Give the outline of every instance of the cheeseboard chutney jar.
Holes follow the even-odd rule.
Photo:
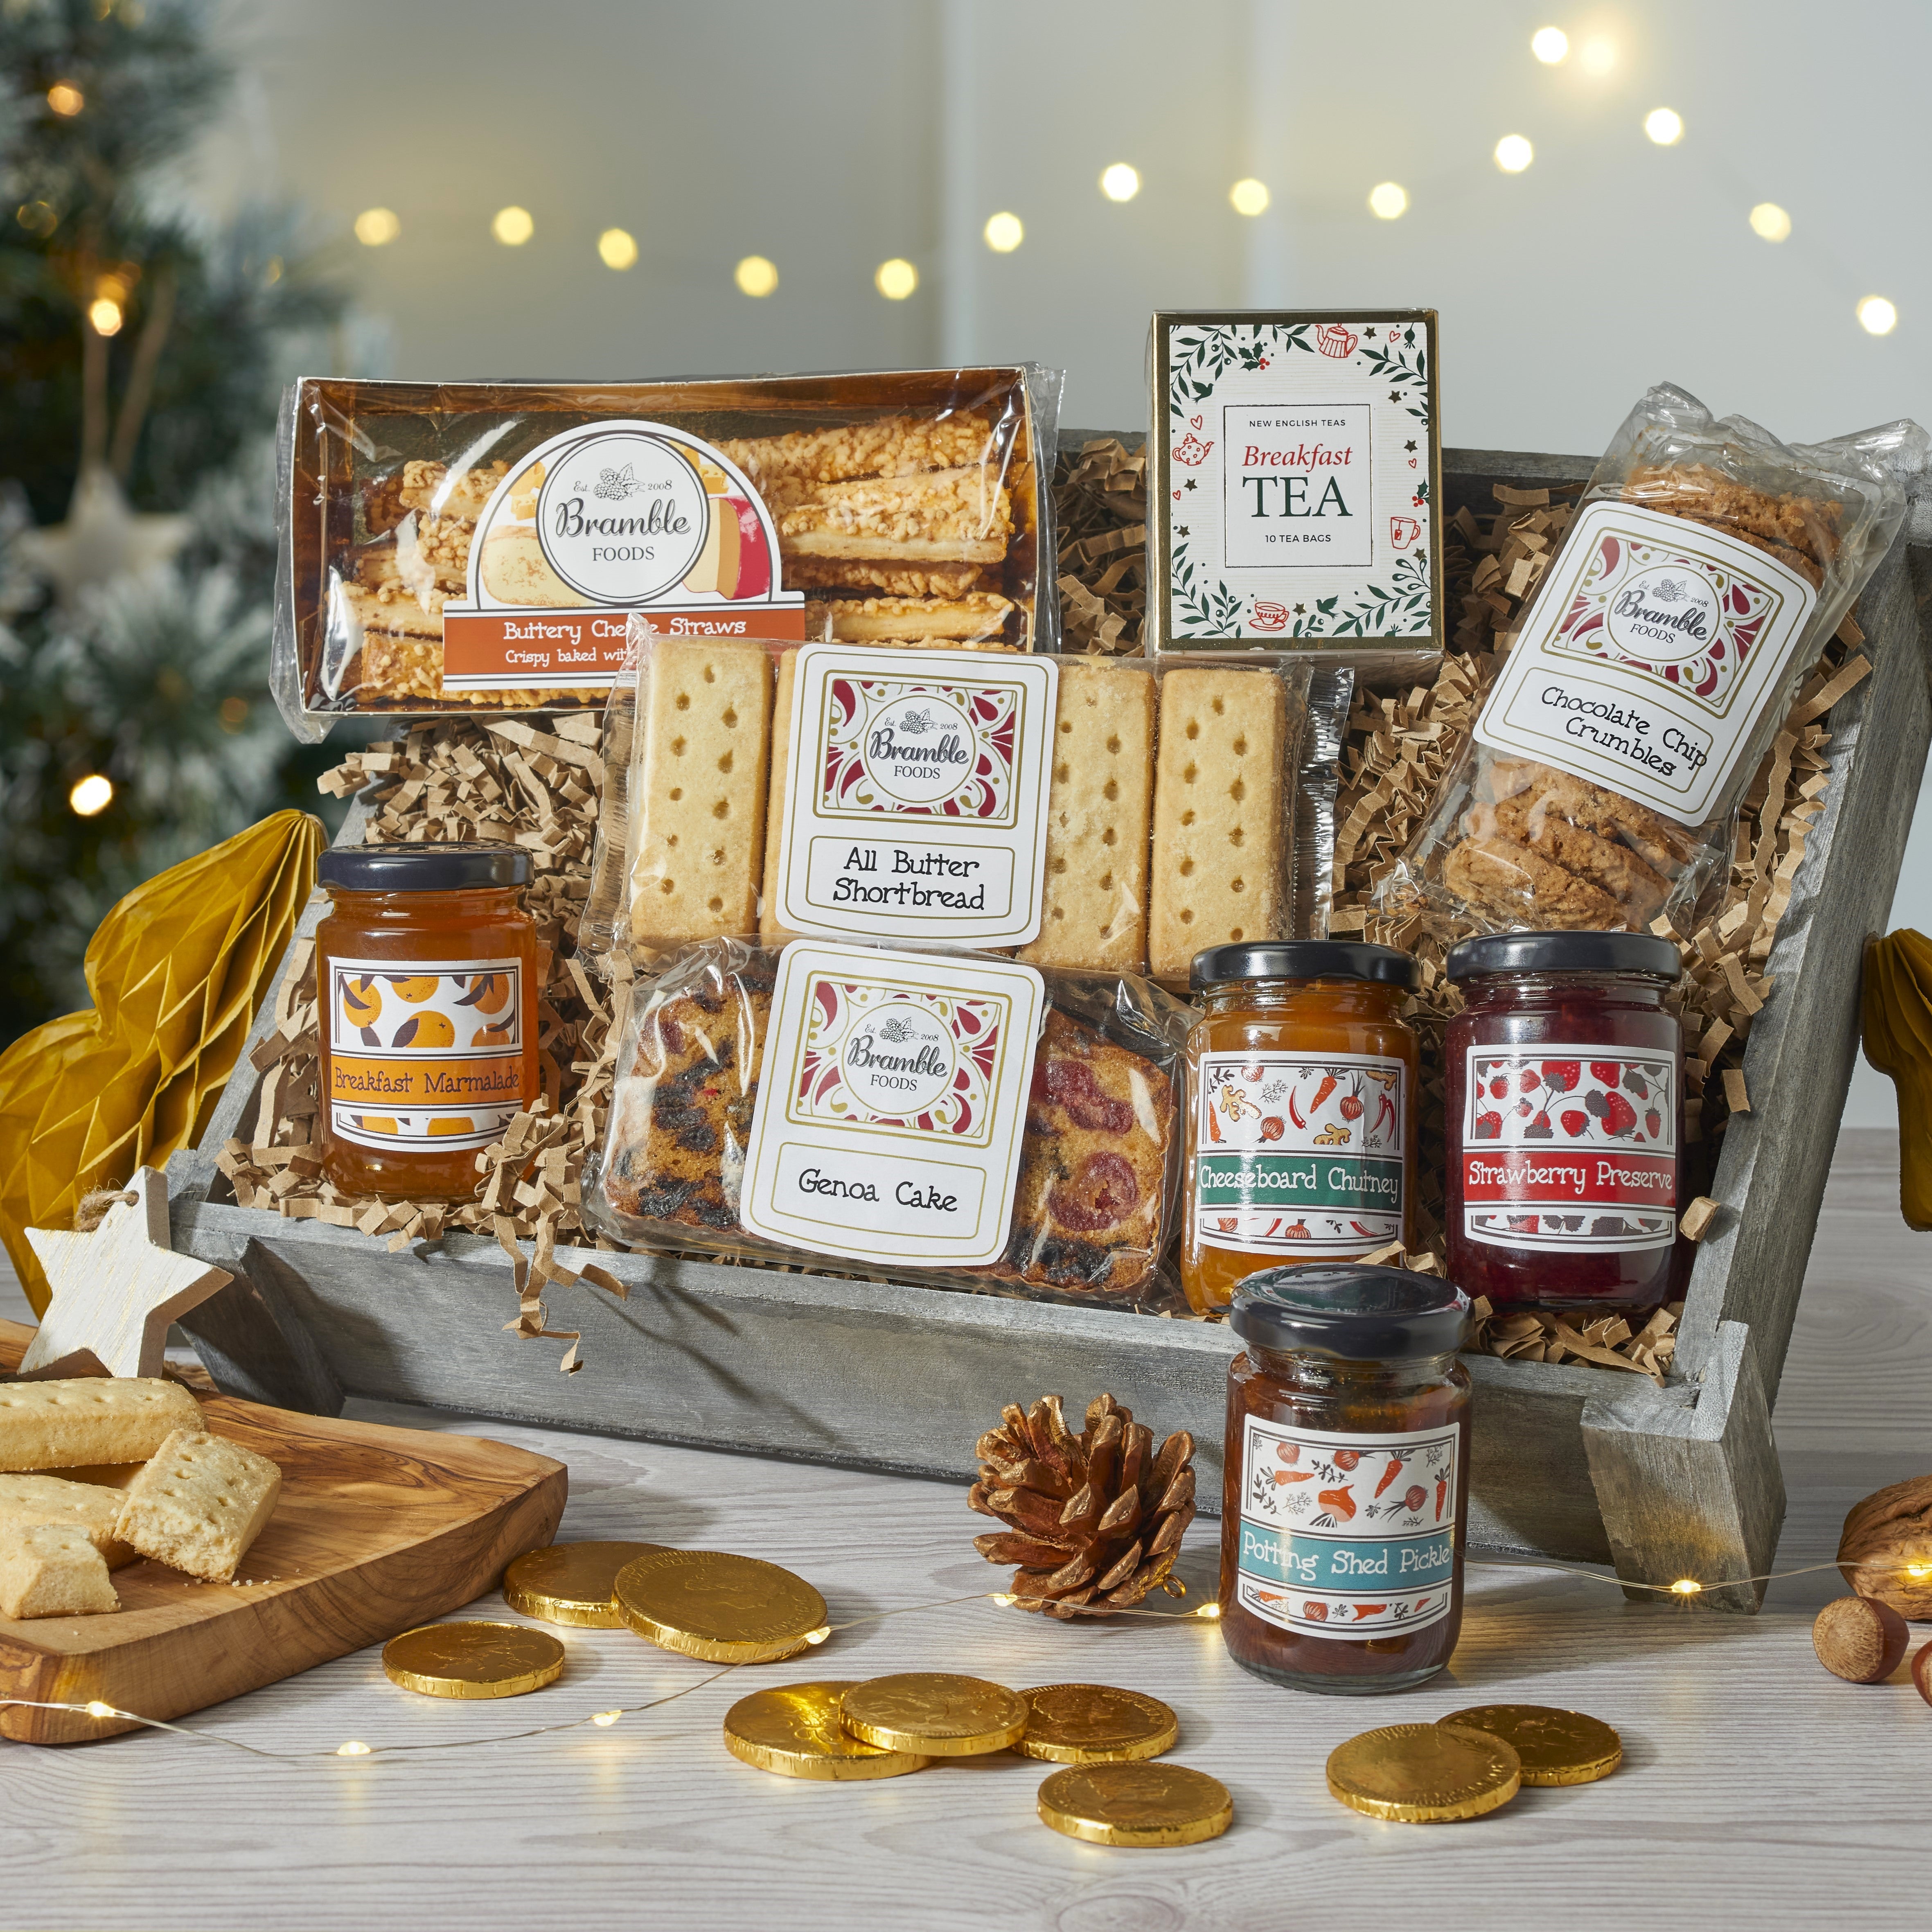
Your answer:
[[[1276,1268],[1248,1278],[1235,1289],[1228,1322],[1245,1347],[1228,1366],[1224,1456],[1220,1625],[1230,1656],[1250,1672],[1285,1687],[1338,1695],[1402,1690],[1431,1678],[1448,1663],[1460,1632],[1471,1437],[1470,1377],[1455,1358],[1467,1332],[1472,1304],[1457,1287],[1439,1276],[1381,1266],[1344,1264]]]
[[[1463,940],[1449,952],[1445,970],[1465,998],[1445,1036],[1445,1186],[1448,1275],[1462,1288],[1501,1309],[1649,1310],[1680,1294],[1688,1268],[1676,1224],[1682,1196],[1683,1100],[1682,1024],[1664,1003],[1681,970],[1676,946],[1660,937],[1626,932],[1556,931],[1490,934]]]
[[[1284,1262],[1356,1258],[1396,1241],[1413,1245],[1418,1042],[1400,1011],[1419,977],[1416,960],[1394,949],[1365,943],[1304,940],[1222,945],[1196,956],[1190,986],[1204,1012],[1190,1033],[1186,1068],[1189,1145],[1182,1257],[1183,1287],[1197,1312],[1224,1309],[1239,1281]]]
[[[476,1150],[501,1138],[510,1121],[539,1091],[535,1004],[539,976],[535,924],[519,898],[530,876],[530,854],[515,845],[452,843],[332,848],[322,854],[317,870],[332,904],[316,930],[321,1160],[325,1176],[340,1192],[404,1199],[466,1199],[478,1185]]]

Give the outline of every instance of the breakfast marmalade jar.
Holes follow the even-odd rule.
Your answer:
[[[1457,1288],[1437,1276],[1360,1264],[1282,1268],[1249,1277],[1235,1292],[1229,1323],[1246,1348],[1229,1365],[1224,1460],[1220,1624],[1229,1654],[1246,1670],[1280,1685],[1328,1694],[1358,1694],[1402,1690],[1434,1676],[1449,1660],[1460,1633],[1470,1449],[1470,1379],[1455,1356],[1466,1334],[1471,1303]]]
[[[1239,1281],[1282,1262],[1358,1258],[1398,1240],[1413,1245],[1418,1038],[1400,1012],[1419,976],[1415,960],[1394,949],[1362,943],[1310,940],[1223,945],[1199,953],[1192,964],[1190,986],[1204,1011],[1189,1034],[1186,1056],[1189,1138],[1182,1258],[1183,1286],[1198,1312],[1226,1308]]]
[[[1683,1098],[1682,1026],[1664,1003],[1681,970],[1676,946],[1661,938],[1623,932],[1550,932],[1495,934],[1466,940],[1450,950],[1445,970],[1463,993],[1464,1010],[1450,1022],[1445,1037],[1445,1207],[1449,1277],[1496,1307],[1551,1310],[1652,1310],[1680,1292],[1684,1268],[1677,1224],[1682,1190]]]
[[[466,1199],[479,1185],[476,1150],[501,1138],[511,1119],[538,1093],[536,1012],[538,956],[534,923],[519,900],[531,873],[529,853],[514,845],[449,843],[332,848],[322,854],[317,871],[332,902],[315,936],[320,1054],[321,1161],[325,1176],[340,1192],[407,1199]]]

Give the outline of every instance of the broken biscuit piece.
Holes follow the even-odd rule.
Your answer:
[[[67,1524],[44,1523],[0,1533],[0,1616],[21,1619],[106,1612],[119,1610],[120,1604],[101,1553],[82,1528]]]
[[[1450,851],[1444,865],[1444,883],[1472,908],[1504,925],[1576,930],[1616,930],[1624,923],[1621,908],[1607,894],[1524,845],[1498,835],[1466,838]]]
[[[273,1512],[282,1486],[281,1470],[272,1460],[236,1444],[200,1430],[183,1429],[170,1436],[128,1491],[117,1528],[118,1536],[144,1556],[208,1582],[228,1582]]]
[[[111,1570],[136,1560],[136,1552],[116,1538],[115,1530],[125,1498],[119,1489],[42,1474],[0,1474],[0,1534],[53,1522],[80,1529],[90,1538]]]

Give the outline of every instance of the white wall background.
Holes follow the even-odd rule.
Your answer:
[[[235,0],[233,44],[245,73],[239,112],[209,136],[195,189],[218,205],[265,193],[304,202],[360,303],[339,352],[345,369],[412,377],[665,376],[1032,358],[1068,370],[1066,421],[1114,427],[1144,420],[1146,318],[1156,304],[1433,305],[1442,312],[1445,440],[1456,445],[1594,452],[1646,386],[1666,376],[1794,440],[1828,436],[1904,413],[1932,422],[1932,250],[1927,248],[1932,10],[1923,0],[1629,0],[1616,5],[1380,0]],[[1892,922],[1932,931],[1932,787],[1922,803]],[[1861,1066],[1846,1122],[1889,1124],[1890,1088]],[[376,205],[400,218],[399,238],[372,250],[349,238],[354,215]],[[754,252],[778,264],[781,285],[763,301],[736,292],[734,265]],[[883,300],[872,275],[887,256],[912,260],[921,285],[908,301]],[[536,232],[520,249],[491,239],[491,215],[511,202],[531,212]],[[596,236],[615,224],[637,238],[637,266],[617,274],[598,261]],[[1100,170],[1122,160],[1141,170],[1143,191],[1122,206],[1098,193]],[[1024,244],[997,256],[979,238],[995,210],[1022,218]],[[1273,203],[1258,219],[1234,212],[1228,188],[1247,175],[1267,182]],[[1789,210],[1790,239],[1760,241],[1745,217],[1765,200]],[[1534,164],[1505,177],[1490,155],[1509,132],[1534,142]],[[1873,292],[1898,305],[1893,334],[1867,335],[1854,310]],[[1399,221],[1370,214],[1369,188],[1392,178],[1412,197]],[[1653,146],[1641,122],[1659,104],[1683,116],[1681,143]],[[1546,23],[1570,35],[1569,59],[1541,66],[1528,42]],[[1582,50],[1593,38],[1614,50],[1606,70],[1588,71]]]

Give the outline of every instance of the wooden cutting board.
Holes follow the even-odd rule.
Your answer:
[[[551,1541],[566,1501],[567,1469],[557,1461],[488,1440],[299,1414],[218,1395],[200,1397],[209,1430],[272,1458],[283,1469],[284,1487],[274,1516],[243,1561],[237,1584],[208,1586],[147,1561],[114,1572],[122,1610],[86,1617],[0,1621],[0,1697],[81,1705],[96,1700],[142,1715],[170,1720],[295,1674],[440,1616],[491,1591],[515,1556]],[[136,1728],[128,1722],[0,1704],[0,1737],[44,1744],[88,1742]],[[14,1370],[32,1330],[0,1321],[0,1369]]]

